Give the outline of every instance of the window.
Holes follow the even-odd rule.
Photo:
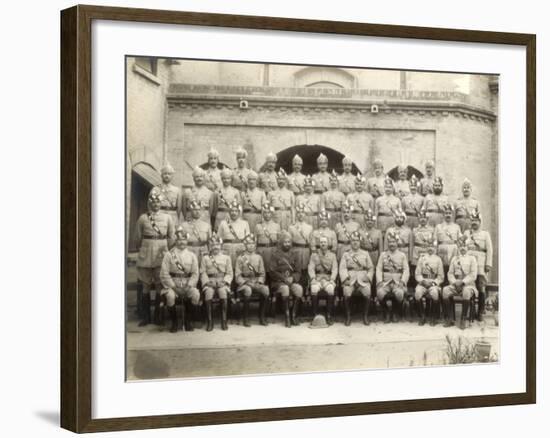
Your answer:
[[[135,60],[136,65],[137,65],[143,69],[156,76],[157,72],[158,58],[148,57],[136,57]]]

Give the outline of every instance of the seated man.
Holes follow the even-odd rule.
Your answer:
[[[207,331],[212,331],[213,327],[211,301],[216,293],[221,302],[221,326],[222,330],[227,330],[227,302],[230,291],[230,286],[233,279],[233,270],[231,260],[229,256],[222,253],[221,250],[222,240],[215,232],[211,237],[209,243],[210,252],[202,257],[200,270],[202,289],[204,297],[207,315]]]
[[[187,249],[188,234],[184,232],[182,228],[178,227],[176,231],[176,238],[175,247],[165,253],[162,263],[160,273],[160,279],[164,289],[162,290],[161,294],[165,295],[171,324],[170,332],[175,333],[177,328],[176,298],[180,298],[182,302],[182,309],[183,319],[186,331],[193,331],[192,319],[192,315],[196,315],[200,299],[200,294],[196,286],[198,282],[199,276],[198,260],[194,253]],[[188,311],[186,317],[186,307],[190,305],[193,306],[193,312]]]
[[[385,317],[385,324],[392,321],[397,322],[394,313],[394,307],[399,308],[398,312],[401,313],[404,296],[409,278],[409,269],[407,257],[404,253],[398,250],[398,236],[390,231],[386,236],[388,250],[383,252],[379,257],[376,271],[377,285],[377,298],[384,309]]]
[[[458,241],[459,250],[459,254],[452,258],[449,268],[448,275],[449,286],[444,286],[442,295],[443,301],[444,318],[445,320],[444,327],[449,327],[455,324],[451,319],[451,307],[453,304],[453,297],[458,296],[462,297],[462,312],[461,316],[460,329],[465,329],[471,298],[477,294],[475,283],[478,271],[477,262],[475,256],[468,254],[467,236],[461,236]]]
[[[241,294],[243,299],[243,326],[250,327],[248,318],[249,310],[249,300],[253,292],[260,294],[260,324],[265,326],[267,323],[265,317],[265,304],[269,294],[269,288],[265,284],[266,274],[262,257],[256,253],[256,242],[253,235],[247,234],[244,239],[245,252],[237,257],[235,267],[235,279],[237,286],[237,292]]]
[[[282,298],[285,311],[285,326],[298,325],[296,318],[298,306],[302,299],[303,295],[303,289],[300,284],[301,276],[301,271],[299,257],[295,251],[292,251],[292,238],[289,232],[282,230],[279,240],[279,245],[272,255],[269,268],[271,283],[274,293],[280,294]],[[289,303],[288,303],[290,292],[294,296],[294,302],[291,312],[289,312]]]
[[[423,253],[416,264],[415,275],[417,284],[415,290],[415,299],[420,317],[419,325],[424,325],[426,321],[426,317],[427,299],[431,304],[431,318],[430,325],[435,326],[438,317],[439,303],[439,296],[444,278],[443,263],[440,257],[436,255],[437,241],[433,240],[428,242],[426,247],[427,253]]]
[[[325,236],[319,237],[320,249],[312,254],[308,266],[308,272],[310,280],[310,291],[312,296],[312,300],[314,316],[318,315],[318,296],[319,292],[324,292],[328,295],[327,306],[327,324],[332,325],[332,311],[334,300],[334,295],[338,270],[336,255],[328,249],[329,239]]]
[[[346,315],[345,326],[351,325],[351,313],[350,300],[353,292],[358,292],[362,295],[364,303],[363,308],[363,324],[369,325],[368,316],[368,311],[370,302],[371,284],[374,273],[374,266],[368,252],[360,248],[360,234],[357,230],[350,234],[351,244],[351,249],[344,253],[340,262],[339,271],[340,279],[343,285],[344,302]]]

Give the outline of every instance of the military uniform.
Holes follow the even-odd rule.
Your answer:
[[[351,235],[352,233],[360,230],[360,225],[355,221],[350,219],[350,220],[337,223],[335,227],[335,232],[337,240],[337,251],[336,249],[337,260],[340,261],[343,254],[351,248]]]
[[[288,297],[291,292],[294,297],[303,297],[303,289],[300,283],[302,273],[300,268],[301,264],[297,253],[291,249],[287,252],[278,247],[273,253],[270,262],[269,268],[273,291],[282,295]]]
[[[248,187],[248,177],[252,171],[251,169],[246,167],[242,168],[237,167],[233,169],[232,186],[236,188],[237,190],[242,191],[246,190]]]
[[[232,202],[236,202],[242,206],[242,201],[241,194],[238,190],[231,186],[223,187],[217,191],[217,209],[215,218],[214,229],[218,230],[220,223],[224,220],[229,219],[229,214],[230,206]]]
[[[346,201],[355,208],[352,213],[352,219],[357,222],[360,226],[364,226],[364,214],[369,210],[374,210],[374,199],[370,193],[363,191],[356,191],[348,195]]]
[[[218,230],[218,234],[223,242],[223,251],[230,256],[231,261],[234,267],[237,256],[244,251],[244,246],[243,241],[244,237],[250,233],[249,223],[239,217],[234,221],[230,219],[222,221]]]
[[[213,192],[217,192],[221,188],[223,184],[222,183],[220,169],[216,168],[209,168],[205,170],[204,182],[206,187]]]
[[[427,248],[431,245],[435,238],[435,229],[429,225],[423,226],[420,225],[412,230],[412,248],[411,265],[416,266],[419,259],[422,255],[427,253]]]
[[[309,263],[311,251],[310,250],[310,242],[313,229],[311,225],[305,222],[297,222],[290,226],[288,231],[290,232],[293,247],[292,252],[296,254],[296,259],[298,263],[298,267],[301,272],[306,271]]]
[[[335,254],[331,251],[327,251],[323,254],[320,250],[311,255],[308,267],[308,272],[311,282],[311,294],[316,295],[321,291],[325,291],[328,295],[333,295],[334,293],[335,284],[338,273],[338,264]]]
[[[187,248],[195,254],[199,263],[201,262],[202,256],[208,252],[207,243],[212,233],[210,224],[200,219],[191,219],[180,224],[182,231],[189,235],[188,239]]]
[[[486,291],[486,287],[488,280],[488,272],[486,271],[486,267],[492,268],[493,252],[492,240],[489,232],[479,229],[475,231],[471,229],[465,232],[468,254],[473,256],[476,258],[478,270],[476,281],[476,287],[479,293],[479,301],[478,318],[480,321],[485,307]]]
[[[252,190],[248,189],[244,191],[242,196],[243,202],[243,219],[248,222],[251,228],[255,229],[256,224],[261,220],[261,209],[267,198],[266,197],[265,192],[256,187]]]
[[[426,177],[421,178],[420,182],[421,190],[420,188],[420,193],[422,196],[426,196],[430,194],[433,194],[433,185],[435,178],[434,176],[430,177],[426,176]]]
[[[351,173],[345,173],[345,172],[339,176],[339,185],[338,187],[341,192],[346,196],[355,191],[355,180],[356,176]]]
[[[319,242],[321,237],[326,237],[328,240],[328,249],[331,251],[336,252],[338,245],[338,240],[335,231],[329,227],[314,229],[311,234],[310,239],[310,243],[312,252],[319,250],[320,246]]]
[[[385,175],[378,176],[380,177],[374,176],[367,179],[367,192],[371,194],[374,199],[378,198],[384,194],[384,187]]]
[[[194,186],[192,188],[185,190],[182,196],[182,210],[181,221],[190,220],[190,203],[194,200],[201,206],[201,212],[200,219],[210,224],[212,219],[215,215],[217,210],[217,196],[205,186],[198,187]]]
[[[266,275],[263,258],[258,254],[245,252],[237,257],[235,265],[235,281],[237,285],[237,292],[241,292],[244,296],[249,297],[251,296],[253,292],[258,293],[265,297],[269,296],[269,288],[265,283]]]
[[[455,222],[459,225],[462,232],[471,228],[471,222],[470,213],[474,210],[480,210],[480,204],[478,200],[471,196],[467,198],[463,197],[456,200],[454,205],[455,209]]]
[[[259,176],[260,187],[263,191],[268,192],[276,190],[278,188],[277,179],[277,173],[274,169],[273,171],[265,171],[260,173]]]
[[[200,266],[200,273],[202,288],[204,294],[207,316],[207,331],[211,331],[213,327],[212,316],[211,301],[216,293],[221,302],[222,312],[221,318],[223,331],[227,329],[227,300],[230,293],[230,285],[233,279],[233,270],[230,257],[220,252],[216,255],[211,254],[203,256]]]
[[[439,299],[440,287],[444,280],[444,275],[443,264],[441,258],[435,254],[431,255],[424,253],[417,263],[415,271],[415,277],[417,284],[415,290],[415,298],[418,303],[427,293],[431,300],[438,301]],[[426,279],[430,284],[428,287],[424,282]]]
[[[395,190],[396,196],[400,198],[401,200],[406,196],[410,195],[410,186],[409,181],[400,179],[395,182]]]
[[[388,249],[388,242],[386,236],[390,233],[395,233],[398,237],[398,249],[406,255],[408,260],[410,260],[412,256],[412,242],[413,238],[411,229],[405,225],[399,226],[394,225],[386,230],[384,241],[384,248],[386,252]]]
[[[377,285],[377,297],[380,302],[384,304],[388,294],[392,294],[397,302],[402,302],[406,291],[406,286],[408,282],[410,273],[406,254],[397,249],[393,252],[389,251],[383,251],[379,258],[376,271]]]
[[[361,248],[368,251],[370,257],[374,265],[377,266],[378,261],[380,253],[383,248],[383,234],[379,229],[375,228],[367,229],[369,228],[365,227],[360,229],[361,239]]]
[[[452,259],[449,267],[448,276],[449,285],[443,288],[442,296],[444,305],[445,327],[454,324],[450,321],[451,311],[450,299],[455,296],[462,296],[462,317],[461,328],[464,328],[464,322],[466,318],[472,297],[477,296],[477,291],[475,285],[478,270],[476,258],[471,255],[461,255],[459,254]],[[463,281],[462,285],[457,287],[454,283],[458,280]]]
[[[294,219],[295,196],[294,196],[293,192],[285,187],[273,191],[268,194],[268,202],[274,207],[273,220],[278,223],[283,230],[288,230],[288,228]]]
[[[323,205],[325,210],[331,214],[330,222],[330,226],[334,229],[337,223],[338,223],[342,220],[341,215],[342,205],[345,201],[345,195],[341,191],[337,190],[330,189],[322,194]]]
[[[434,227],[444,221],[444,205],[448,204],[448,196],[441,194],[442,195],[437,195],[430,193],[425,197],[424,208],[426,209],[428,220],[429,225],[434,226]]]
[[[315,184],[314,189],[314,193],[321,194],[329,190],[330,186],[330,173],[326,171],[324,172],[319,172],[315,173],[312,177]]]
[[[303,173],[299,172],[293,172],[288,176],[289,184],[289,189],[293,192],[296,197],[304,192],[304,182],[306,177]]]
[[[377,217],[377,228],[384,232],[391,226],[395,225],[394,216],[394,212],[401,209],[401,201],[396,196],[392,195],[387,195],[385,194],[375,199],[375,214]]]
[[[277,245],[279,233],[281,232],[281,228],[278,222],[271,220],[267,222],[263,221],[257,224],[254,231],[257,241],[257,251],[262,256],[265,266],[270,266],[271,256]]]
[[[161,204],[160,211],[167,214],[171,216],[175,227],[179,222],[179,218],[178,216],[181,209],[181,201],[182,203],[181,194],[181,189],[172,184],[165,184],[163,183],[156,186],[151,190],[161,195]]]
[[[323,204],[321,195],[315,194],[309,194],[305,193],[296,197],[296,204],[303,204],[305,207],[305,213],[306,215],[304,221],[311,225],[314,228],[318,228],[318,216],[319,212],[323,209]]]
[[[402,207],[407,217],[406,224],[412,229],[418,226],[418,214],[423,207],[425,201],[424,197],[417,193],[414,194],[410,193],[401,199]]]
[[[345,297],[350,297],[354,291],[358,291],[365,297],[369,297],[371,293],[371,285],[374,273],[374,266],[368,252],[361,249],[356,251],[350,250],[344,253],[340,262],[339,269],[340,279],[343,285],[343,292]]]
[[[444,266],[449,266],[451,259],[458,254],[458,249],[457,242],[460,235],[460,227],[454,222],[446,223],[448,222],[443,222],[435,227],[435,235],[438,245],[437,253],[442,260]]]

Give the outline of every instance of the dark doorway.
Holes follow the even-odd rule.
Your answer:
[[[424,177],[422,172],[421,172],[417,169],[411,166],[407,166],[407,179],[410,179],[414,174],[419,180]],[[389,171],[387,175],[395,181],[399,180],[398,179],[398,167],[396,166]]]
[[[296,145],[283,150],[277,154],[277,168],[281,167],[288,173],[292,173],[292,159],[297,154],[303,159],[303,166],[302,173],[308,175],[312,175],[317,172],[317,158],[322,153],[327,156],[329,165],[328,169],[331,173],[333,168],[338,173],[343,173],[342,160],[345,156],[337,151],[328,147],[319,145]],[[356,165],[353,163],[352,171],[355,175],[359,171]]]
[[[139,250],[136,238],[136,224],[139,216],[147,211],[147,202],[149,193],[153,186],[153,185],[148,182],[134,171],[132,171],[131,189],[130,208],[129,228],[128,245],[128,252],[134,252]]]

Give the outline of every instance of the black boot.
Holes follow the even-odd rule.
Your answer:
[[[444,323],[443,326],[446,327],[450,327],[454,325],[454,321],[451,318],[451,307],[454,303],[450,300],[448,299],[444,299],[443,302]]]
[[[176,308],[175,304],[174,306],[169,307],[168,310],[169,317],[171,321],[170,332],[172,333],[176,333],[178,328],[177,326],[178,324]]]
[[[182,313],[185,327],[185,331],[194,331],[193,321],[192,314],[192,306],[190,301],[187,301],[182,303]]]
[[[246,327],[250,327],[250,324],[248,319],[249,311],[249,299],[248,297],[244,297],[243,300],[243,326]]]
[[[431,315],[430,326],[435,326],[439,317],[439,301],[433,300],[434,299],[430,300],[430,313]]]
[[[222,299],[221,302],[221,326],[222,330],[226,330],[228,329],[227,320],[227,299]]]
[[[151,323],[151,301],[149,292],[146,293],[142,295],[142,318],[138,325],[139,327],[145,326]]]
[[[460,324],[460,329],[463,330],[467,327],[467,321],[469,321],[469,315],[470,301],[468,300],[463,300],[462,303],[462,312]]]
[[[385,318],[384,323],[386,324],[391,322],[393,317],[393,305],[392,301],[388,299],[389,300],[384,299],[383,304],[384,302],[384,314]]]
[[[371,301],[369,297],[364,297],[363,310],[363,323],[368,326],[370,324],[369,317],[369,310]]]
[[[290,328],[291,326],[290,318],[289,305],[289,301],[288,303],[289,297],[282,297],[284,314],[285,314],[285,327]]]
[[[479,292],[478,303],[478,309],[477,314],[476,316],[478,321],[481,322],[483,321],[483,314],[485,313],[485,309],[486,295],[485,291],[480,290]]]
[[[260,302],[259,315],[260,325],[264,326],[268,326],[267,320],[265,315],[266,311],[268,297],[262,296],[261,295]]]
[[[301,298],[297,297],[295,297],[294,300],[294,302],[292,306],[291,315],[291,324],[295,326],[298,326],[299,324],[297,320],[297,314],[299,303],[301,302]]]
[[[344,296],[344,303],[346,319],[345,320],[345,326],[350,326],[351,324],[351,316],[350,301],[350,297],[348,297]]]
[[[205,301],[206,312],[207,320],[207,326],[206,331],[212,331],[213,329],[212,309],[212,304],[211,300],[206,300],[208,301]]]
[[[138,320],[138,321],[142,321],[144,317],[143,314],[144,314],[143,309],[143,283],[139,280],[136,286],[136,312]]]
[[[313,314],[314,317],[317,316],[318,312],[318,296],[316,295],[312,295],[311,298],[312,302]]]
[[[417,302],[417,311],[419,315],[419,321],[418,326],[423,326],[426,322],[426,301],[424,297]]]
[[[332,315],[334,300],[334,295],[329,295],[327,299],[327,323],[329,326],[333,324]]]
[[[153,323],[156,325],[161,325],[161,298],[159,293],[157,292],[155,297],[154,306],[153,319]]]

